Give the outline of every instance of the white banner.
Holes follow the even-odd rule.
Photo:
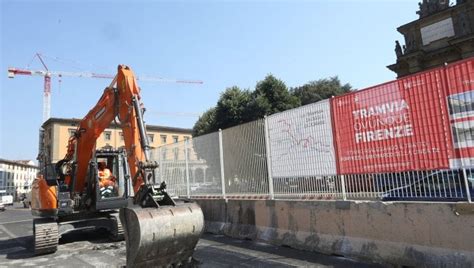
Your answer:
[[[329,100],[324,100],[319,102],[307,105],[294,109],[269,116],[268,121],[272,170],[273,177],[298,177],[324,175],[336,175],[336,164],[330,113],[330,104]]]

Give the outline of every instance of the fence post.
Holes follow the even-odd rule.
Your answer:
[[[158,149],[159,159],[159,165],[160,179],[160,183],[164,181],[163,178],[163,170],[164,172],[163,166],[163,162],[162,147],[158,147],[159,151]]]
[[[222,192],[222,196],[225,200],[226,199],[225,182],[224,166],[223,147],[222,131],[223,130],[219,129],[219,136],[218,134],[219,140],[219,150],[220,166],[221,178]]]
[[[184,146],[185,162],[185,170],[186,178],[187,194],[187,198],[190,198],[190,189],[189,172],[188,154],[188,140],[185,140]]]
[[[265,135],[266,157],[267,165],[268,178],[269,188],[269,195],[271,200],[275,199],[274,198],[273,178],[272,173],[271,155],[270,144],[269,134],[268,125],[268,118],[266,115],[264,118],[264,123],[265,129],[264,127]]]
[[[472,203],[472,198],[470,194],[470,191],[469,186],[467,173],[466,168],[463,168],[463,173],[465,188],[468,202],[471,203]]]
[[[342,192],[343,200],[346,201],[347,199],[346,191],[345,182],[345,177],[344,175],[340,175],[341,183]]]

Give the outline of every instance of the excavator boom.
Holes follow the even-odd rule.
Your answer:
[[[77,192],[82,191],[87,184],[86,175],[89,162],[93,157],[93,153],[97,139],[110,124],[114,120],[118,120],[122,128],[125,145],[128,155],[129,153],[128,162],[132,177],[135,177],[140,163],[144,161],[147,148],[143,148],[140,139],[139,124],[145,124],[137,120],[137,112],[133,107],[133,102],[140,102],[140,92],[133,73],[127,66],[121,65],[118,68],[118,73],[109,87],[105,89],[103,94],[94,108],[90,110],[80,123],[75,135],[69,141],[67,154],[65,158],[67,160],[77,159],[77,173],[75,174],[74,189]],[[144,182],[142,176],[138,176],[132,185],[136,193]]]

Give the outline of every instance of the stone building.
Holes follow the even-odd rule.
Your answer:
[[[21,194],[29,192],[31,185],[37,174],[38,168],[33,161],[29,160],[17,160],[17,161],[2,159],[0,157],[0,195],[13,195],[16,200]]]
[[[397,77],[401,77],[462,59],[474,56],[474,0],[458,0],[451,4],[449,0],[424,0],[417,5],[419,5],[419,9],[417,12],[420,18],[397,28],[404,38],[404,45],[400,45],[399,41],[395,41],[395,45],[396,63],[386,67],[396,73]]]
[[[44,134],[44,143],[46,147],[45,153],[50,163],[55,163],[60,160],[63,159],[66,154],[69,137],[75,132],[81,120],[79,119],[50,118],[43,124]],[[150,125],[147,125],[147,133],[150,146],[155,148],[163,145],[177,143],[191,138],[192,129]],[[96,148],[110,147],[117,148],[124,146],[124,141],[121,128],[113,122],[100,136],[97,140]],[[174,152],[169,152],[167,156],[170,157],[174,157]]]
[[[147,133],[150,146],[154,147],[151,154],[152,159],[160,163],[160,167],[157,172],[158,178],[176,185],[178,181],[182,184],[186,181],[185,176],[189,175],[191,183],[206,183],[213,182],[219,174],[215,174],[208,170],[208,165],[205,160],[200,159],[194,150],[192,141],[187,146],[183,143],[187,140],[192,140],[192,129],[151,125],[147,125]],[[49,163],[55,163],[64,158],[66,154],[68,141],[69,137],[75,132],[80,122],[80,119],[50,118],[43,125],[45,150],[46,158]],[[96,148],[102,148],[106,147],[119,148],[124,146],[124,142],[121,128],[113,123],[100,136],[97,140]]]

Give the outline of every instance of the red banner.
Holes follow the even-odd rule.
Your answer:
[[[474,59],[469,59],[446,66],[447,85],[446,92],[449,111],[450,126],[455,152],[453,159],[451,159],[451,168],[470,167],[474,166]]]
[[[449,158],[452,153],[451,141],[448,132],[449,125],[445,97],[445,85],[444,72],[441,67],[430,71],[421,73],[356,92],[333,98],[332,103],[334,126],[339,174],[349,174],[391,172],[397,172],[413,170],[424,170],[449,168]]]

